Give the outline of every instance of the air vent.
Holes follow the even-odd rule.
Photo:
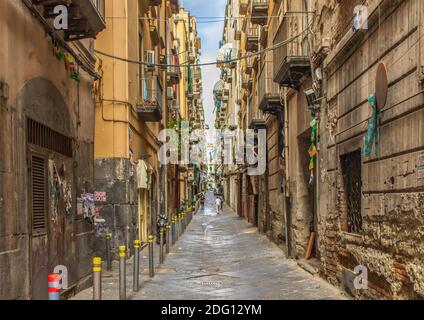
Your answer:
[[[41,157],[37,156],[32,156],[31,162],[32,196],[32,228],[33,234],[46,233],[46,172],[45,159]]]
[[[33,120],[28,118],[27,121],[27,143],[35,145],[59,153],[68,157],[73,157],[72,144],[72,139],[61,134],[49,128],[44,125]]]

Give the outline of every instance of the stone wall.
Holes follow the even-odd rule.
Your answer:
[[[133,251],[133,241],[138,238],[138,192],[136,184],[135,167],[131,164],[129,159],[117,158],[109,158],[105,159],[95,159],[95,190],[101,192],[106,192],[106,202],[97,204],[100,214],[100,218],[105,219],[107,228],[112,235],[111,240],[111,245],[112,255],[116,260],[118,257],[118,247],[124,245]],[[96,253],[105,259],[105,235],[96,233],[95,244]]]
[[[319,195],[319,250],[321,254],[321,274],[332,283],[344,287],[357,298],[395,299],[410,299],[423,298],[424,276],[423,266],[424,258],[424,214],[423,203],[424,181],[418,173],[418,161],[423,154],[424,142],[421,129],[424,123],[424,99],[418,71],[422,64],[419,58],[422,54],[419,22],[424,13],[419,0],[397,1],[366,1],[370,12],[370,28],[356,37],[348,37],[350,30],[344,27],[348,12],[352,11],[351,4],[323,8],[322,28],[316,28],[325,31],[316,38],[326,38],[344,41],[344,46],[333,43],[324,65],[326,73],[326,87],[328,103],[322,111],[320,136],[321,140],[320,157],[324,160],[320,164],[320,189],[328,191]],[[361,202],[362,232],[354,234],[348,232],[346,222],[348,209],[340,165],[340,157],[363,147],[363,137],[367,130],[371,109],[367,101],[368,95],[375,92],[374,81],[378,62],[385,62],[388,71],[389,89],[386,110],[380,113],[380,136],[378,153],[374,147],[370,158],[362,157],[362,195]],[[368,270],[368,290],[353,290],[350,276],[357,265],[364,265]],[[334,31],[344,29],[348,31],[336,37]],[[329,19],[335,23],[332,30],[327,28]],[[383,9],[378,13],[378,4]]]

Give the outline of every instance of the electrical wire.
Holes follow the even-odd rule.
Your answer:
[[[256,19],[270,19],[279,18],[298,15],[316,15],[316,12],[308,11],[294,11],[292,12],[288,12],[283,15],[275,16],[259,15],[261,16],[237,16],[231,17],[225,16],[202,16],[196,17],[198,16],[182,17],[177,15],[172,17],[168,19],[148,17],[136,17],[114,16],[108,16],[104,19],[116,19],[137,20],[170,21],[170,20],[176,22],[183,20],[191,20],[195,17],[196,23],[200,22],[204,23],[206,21],[218,22],[222,22],[228,20],[233,20]]]
[[[210,66],[220,64],[227,64],[244,60],[250,58],[254,56],[260,55],[266,52],[275,50],[292,42],[307,32],[308,32],[312,24],[310,22],[309,26],[299,33],[286,40],[266,48],[253,53],[248,54],[241,57],[229,59],[224,61],[219,61],[202,63],[186,64],[166,64],[148,63],[144,61],[129,59],[121,57],[115,56],[111,54],[97,50],[94,50],[95,53],[103,56],[118,60],[129,63],[142,65],[149,66],[153,66],[162,68],[181,67],[199,67]]]

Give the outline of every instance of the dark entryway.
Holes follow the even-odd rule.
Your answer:
[[[317,174],[315,159],[314,161],[313,178],[311,178],[310,162],[311,158],[308,152],[311,144],[311,129],[309,129],[300,136],[298,141],[299,143],[299,152],[300,166],[299,170],[302,178],[298,190],[299,193],[298,198],[298,206],[303,213],[305,225],[302,226],[306,230],[305,234],[306,234],[304,246],[307,250],[312,248],[310,257],[315,258],[319,258],[319,252],[317,247],[318,224],[316,202]]]

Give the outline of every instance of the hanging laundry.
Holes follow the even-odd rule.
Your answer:
[[[372,109],[372,115],[369,121],[367,133],[364,138],[363,157],[370,157],[371,155],[372,147],[375,141],[375,155],[378,159],[379,131],[378,125],[379,117],[379,112],[377,106],[377,101],[376,96],[377,95],[373,94],[369,96],[368,101]]]
[[[74,70],[72,70],[71,73],[71,79],[72,79],[79,84],[81,80],[80,79],[79,73]]]
[[[310,158],[309,164],[310,178],[309,183],[311,186],[314,182],[315,157],[317,155],[318,151],[316,144],[317,140],[317,135],[318,123],[317,118],[315,114],[312,114],[312,118],[310,122],[311,129],[312,129],[310,142],[312,142],[308,151]]]
[[[70,55],[69,54],[65,54],[65,58],[64,63],[65,61],[65,67],[67,71],[71,71],[75,69],[75,62],[74,58]]]

